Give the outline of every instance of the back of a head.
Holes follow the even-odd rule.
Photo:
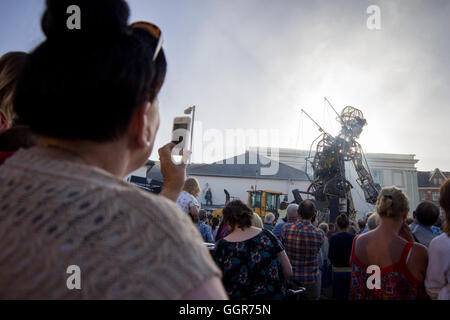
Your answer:
[[[367,227],[368,225],[369,230],[373,230],[377,228],[380,222],[380,218],[378,214],[377,213],[373,213],[369,218],[367,222]]]
[[[366,222],[365,219],[358,219],[358,226],[360,230],[364,230],[366,226]]]
[[[202,208],[199,212],[199,220],[202,221],[206,220],[207,216],[207,211],[203,209]]]
[[[129,8],[125,0],[47,0],[47,7],[42,19],[42,27],[47,39],[30,53],[21,76],[17,85],[14,106],[19,117],[37,134],[64,139],[77,139],[101,142],[114,140],[124,135],[129,127],[134,111],[146,101],[153,102],[157,95],[165,78],[166,65],[165,54],[161,50],[154,62],[153,56],[158,40],[142,29],[128,27]],[[81,28],[70,30],[67,26],[67,8],[72,5],[77,5],[81,11]]]
[[[265,215],[264,219],[264,223],[270,224],[274,224],[273,223],[275,219],[275,218],[274,214],[270,213],[269,213]]]
[[[215,228],[219,225],[220,221],[221,220],[217,217],[213,217],[211,220],[211,225],[213,228],[213,229]]]
[[[1,118],[0,125],[2,121],[6,123],[6,129],[12,126],[16,117],[14,110],[13,103],[14,91],[24,64],[25,65],[27,54],[23,52],[9,52],[0,57],[0,116]]]
[[[334,232],[336,228],[335,223],[330,223],[328,224],[329,228],[329,232]]]
[[[298,212],[301,218],[304,219],[308,220],[313,218],[316,214],[317,211],[316,208],[315,204],[310,200],[303,200],[300,204],[299,203]]]
[[[409,209],[409,202],[408,198],[404,192],[400,189],[394,186],[390,187],[384,187],[381,191],[378,197],[376,204],[376,210],[380,218],[388,218],[396,220],[403,219],[404,215]]]
[[[183,190],[189,193],[195,197],[197,197],[200,195],[201,191],[200,185],[197,179],[191,177],[186,179],[184,185]]]
[[[300,207],[296,204],[291,204],[287,207],[286,212],[286,218],[287,220],[292,222],[298,219],[298,207]]]
[[[326,235],[329,232],[329,228],[327,223],[325,222],[321,222],[323,223],[320,223],[318,227],[322,230],[323,230]]]
[[[365,215],[364,219],[367,224],[367,222],[368,220],[371,215],[375,213],[373,212],[367,212]]]
[[[439,217],[440,211],[439,213],[439,208],[433,203],[429,201],[422,201],[417,207],[415,211],[415,217],[419,223],[425,226],[431,226],[435,224]]]
[[[440,190],[439,204],[443,209],[445,213],[445,224],[443,229],[450,237],[450,178],[449,178],[441,185]]]
[[[245,204],[240,200],[233,200],[228,203],[222,211],[223,215],[223,221],[228,224],[233,231],[236,227],[237,228],[245,229],[250,227],[252,224],[253,215],[253,211]]]
[[[340,230],[344,230],[348,228],[350,223],[349,224],[349,219],[347,215],[345,213],[341,213],[336,219],[336,223],[337,225]]]

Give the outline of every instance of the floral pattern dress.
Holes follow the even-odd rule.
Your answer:
[[[280,260],[278,254],[284,250],[283,246],[273,233],[267,230],[262,230],[257,236],[241,242],[229,242],[224,239],[219,240],[216,245],[215,258],[217,263],[223,274],[223,282],[230,299],[235,300],[249,300],[253,299],[264,300],[279,300],[284,298],[286,294],[286,283],[282,272]]]

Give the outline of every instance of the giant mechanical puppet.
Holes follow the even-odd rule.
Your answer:
[[[354,219],[356,214],[351,190],[353,187],[346,177],[345,162],[351,161],[358,176],[356,180],[359,186],[363,191],[366,203],[375,204],[380,190],[380,185],[374,182],[366,161],[366,168],[363,162],[364,157],[361,146],[356,140],[360,135],[363,128],[367,123],[360,109],[349,106],[345,107],[339,115],[329,101],[325,98],[326,101],[337,115],[337,119],[340,123],[341,129],[338,135],[334,137],[326,132],[302,109],[302,112],[306,114],[319,128],[321,134],[313,143],[318,140],[315,153],[311,160],[307,158],[307,163],[310,162],[313,170],[313,176],[310,184],[306,192],[301,192],[314,196],[317,207],[322,210],[328,208],[330,213],[330,221],[334,221],[337,215],[344,212]]]

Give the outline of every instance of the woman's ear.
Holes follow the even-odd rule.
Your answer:
[[[150,131],[149,126],[150,126],[149,122],[148,115],[150,111],[151,105],[147,100],[136,109],[132,118],[130,129],[130,139],[129,141],[131,146],[135,148],[144,148],[150,146],[151,142]]]
[[[0,134],[4,132],[9,129],[9,124],[6,118],[3,113],[3,112],[0,111]]]

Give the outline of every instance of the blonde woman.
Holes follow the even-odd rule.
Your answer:
[[[441,235],[434,238],[431,242],[429,248],[429,263],[426,275],[425,284],[427,292],[432,299],[446,300],[450,300],[450,179],[448,179],[440,186],[440,197],[439,202],[445,213],[445,222],[444,231]]]
[[[21,52],[9,52],[0,57],[0,135],[10,128],[12,127],[15,118],[15,114],[13,106],[13,100],[14,90],[21,70],[25,62],[27,53]]]
[[[194,178],[189,178],[185,181],[183,189],[180,193],[176,202],[179,207],[186,213],[190,215],[190,216],[199,214],[199,209],[200,205],[197,199],[201,192],[201,189],[198,180]]]
[[[23,52],[10,52],[3,55],[0,59],[0,164],[10,157],[20,148],[26,148],[35,144],[35,141],[30,129],[25,126],[19,126],[15,123],[17,118],[13,106],[13,98],[17,81],[24,65],[26,60],[27,54]]]
[[[398,300],[427,299],[424,284],[425,274],[428,262],[427,248],[422,245],[414,242],[411,232],[405,222],[409,209],[409,200],[403,191],[395,186],[383,188],[378,197],[376,205],[376,210],[381,223],[375,229],[356,237],[353,243],[350,264],[352,269],[351,278],[350,298],[356,300]],[[380,268],[380,288],[368,288],[367,283],[368,278],[372,273],[367,274],[368,266],[376,266]]]

